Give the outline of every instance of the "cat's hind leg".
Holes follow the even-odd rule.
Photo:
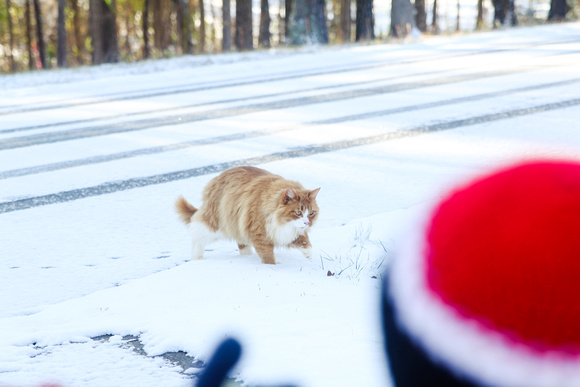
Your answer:
[[[223,238],[223,237],[219,231],[215,232],[209,229],[207,225],[202,221],[196,220],[194,215],[189,226],[190,230],[192,234],[192,259],[203,259],[204,250],[207,244],[211,243]]]
[[[297,248],[303,253],[306,258],[310,259],[312,255],[312,246],[309,240],[309,238],[307,234],[300,236],[287,247],[293,247]]]

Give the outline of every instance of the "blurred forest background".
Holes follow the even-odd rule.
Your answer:
[[[338,44],[359,41],[401,39],[422,34],[452,33],[578,19],[580,0],[231,0],[0,0],[0,73],[138,60],[183,55],[253,50],[290,45],[317,44]]]

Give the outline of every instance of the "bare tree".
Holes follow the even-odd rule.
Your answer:
[[[437,0],[434,0],[433,3],[432,13],[431,32],[435,34],[439,33],[438,18],[438,13]]]
[[[373,0],[357,0],[356,3],[357,7],[356,12],[356,41],[365,40],[370,40],[374,39],[374,27],[373,4]]]
[[[191,54],[193,50],[192,36],[191,25],[191,17],[189,4],[189,0],[175,0],[176,2],[177,26],[180,43],[181,52],[185,54]]]
[[[231,50],[232,39],[231,20],[231,4],[230,0],[223,0],[223,5],[222,9],[223,11],[222,20],[223,30],[222,47],[222,51],[226,52]]]
[[[115,8],[116,3],[115,0],[90,0],[89,7],[89,24],[93,51],[92,56],[94,64],[109,63],[115,63],[119,61],[119,56],[117,32]]]
[[[57,40],[57,63],[58,67],[67,67],[67,43],[66,45],[67,38],[65,22],[65,6],[66,8],[65,0],[58,0]]]
[[[210,34],[212,45],[212,50],[213,48],[214,52],[218,45],[217,42],[217,32],[216,27],[217,25],[216,20],[218,20],[217,14],[216,12],[216,8],[213,1],[210,1],[210,9],[211,17],[213,21],[215,21],[210,24]]]
[[[264,47],[270,47],[270,36],[271,38],[270,29],[270,22],[271,20],[269,10],[269,5],[268,0],[261,0],[261,8],[259,29],[258,42],[259,46]]]
[[[89,0],[89,28],[91,40],[92,50],[92,64],[100,64],[104,62],[103,46],[102,39],[102,7],[102,0]]]
[[[483,28],[483,0],[478,0],[477,7],[477,15],[476,26],[476,30]]]
[[[517,24],[517,20],[515,12],[515,7],[514,0],[491,0],[494,8],[494,28],[501,26],[506,25],[508,17],[511,25],[514,26]]]
[[[456,7],[457,11],[456,16],[456,31],[459,32],[460,30],[460,0],[456,0]]]
[[[350,42],[351,38],[352,21],[351,18],[351,0],[341,0],[340,17],[340,40],[343,42]]]
[[[142,28],[143,40],[144,40],[143,45],[143,58],[148,60],[150,56],[149,37],[149,18],[150,0],[144,0],[143,12],[142,16],[143,20]]]
[[[46,48],[44,38],[43,25],[43,21],[41,9],[39,0],[33,0],[34,7],[35,13],[36,26],[37,38],[37,50],[38,48],[40,62],[43,69],[46,69],[48,64],[46,58]]]
[[[564,21],[569,10],[570,10],[570,6],[568,5],[566,0],[551,0],[550,10],[549,11],[547,20],[551,22],[557,22]]]
[[[293,8],[293,0],[285,0],[285,6],[284,27],[284,33],[285,41],[288,42],[290,41],[290,31],[291,19],[291,15]]]
[[[328,30],[326,24],[325,4],[324,0],[295,0],[290,19],[290,26],[289,31],[291,44],[303,44],[307,43],[320,44],[324,44],[328,43]]]
[[[75,51],[74,49],[76,64],[83,64],[82,53],[83,49],[84,49],[83,45],[83,41],[81,37],[81,28],[80,15],[79,0],[71,0],[71,6],[73,14],[73,31],[74,43]]]
[[[170,0],[151,0],[152,25],[154,33],[154,47],[162,53],[169,47],[170,39],[170,28],[166,27],[170,24],[170,13],[171,7]]]
[[[32,30],[31,21],[30,6],[31,8],[30,0],[26,0],[25,7],[26,7],[25,11],[26,29],[26,40],[28,56],[28,66],[29,70],[34,70],[34,57],[32,49]]]
[[[235,41],[236,48],[241,51],[253,49],[252,15],[252,4],[251,0],[236,0],[236,18]]]
[[[10,14],[11,6],[10,0],[6,0],[6,8],[8,25],[9,37],[9,51],[8,55],[9,59],[9,63],[10,71],[14,72],[16,68],[13,55],[14,45],[14,39],[13,30],[12,19]]]
[[[509,0],[509,6],[510,18],[510,22],[512,26],[516,26],[518,23],[517,16],[515,10],[515,0]],[[565,1],[567,0],[563,0]]]
[[[404,38],[410,34],[414,26],[414,21],[412,9],[412,6],[409,0],[392,0],[391,13],[391,32],[392,36],[397,37]]]
[[[205,51],[206,32],[205,19],[205,9],[204,0],[199,0],[200,23],[199,45],[199,49],[200,53],[204,53]]]
[[[422,32],[426,32],[427,30],[427,23],[426,18],[427,20],[426,9],[425,0],[415,0],[414,6],[415,8],[415,20],[417,28]]]

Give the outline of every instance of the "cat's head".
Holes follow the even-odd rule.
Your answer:
[[[305,189],[303,190],[289,188],[284,191],[282,202],[282,208],[278,215],[278,220],[284,223],[291,222],[297,229],[305,229],[311,227],[316,221],[319,213],[319,209],[316,201],[316,197],[320,189],[320,188],[310,191]]]

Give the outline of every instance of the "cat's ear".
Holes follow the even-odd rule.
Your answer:
[[[295,191],[291,188],[290,188],[285,191],[283,202],[284,200],[284,204],[288,203],[289,201],[294,199],[297,196]]]
[[[309,192],[308,195],[308,197],[312,200],[314,200],[316,197],[321,188],[318,188],[314,190]]]

